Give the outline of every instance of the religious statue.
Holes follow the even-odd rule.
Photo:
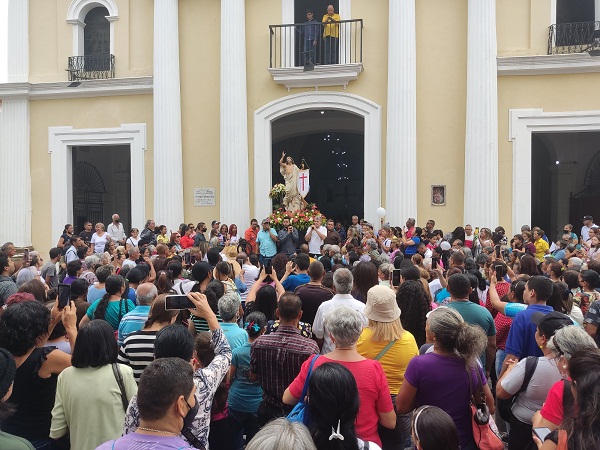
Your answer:
[[[285,152],[283,152],[279,162],[280,166],[280,172],[285,181],[285,188],[286,192],[282,202],[286,211],[295,211],[303,209],[304,205],[304,201],[298,189],[297,182],[300,169],[295,164],[293,159],[289,156],[286,158]]]

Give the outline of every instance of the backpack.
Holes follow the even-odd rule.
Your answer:
[[[523,382],[519,390],[509,399],[504,400],[502,399],[497,399],[497,403],[499,415],[505,422],[510,423],[512,416],[512,407],[521,392],[526,390],[536,369],[538,361],[538,358],[534,356],[527,357]]]

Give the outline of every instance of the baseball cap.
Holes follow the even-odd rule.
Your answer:
[[[214,220],[211,222],[211,226],[214,226],[216,224],[220,224],[220,222],[216,220]]]
[[[400,317],[401,311],[396,302],[396,293],[390,288],[383,285],[376,285],[369,289],[367,293],[367,298],[366,305],[363,311],[363,315],[369,319],[380,322],[388,323],[392,322]]]
[[[531,317],[531,321],[547,336],[553,336],[557,330],[565,326],[573,325],[573,321],[566,315],[557,311],[553,311],[548,314],[537,311]]]
[[[262,220],[261,224],[270,223],[270,220],[267,218],[266,218]]]
[[[591,215],[588,215],[584,216],[582,220],[584,221],[588,220],[593,221],[593,217]]]

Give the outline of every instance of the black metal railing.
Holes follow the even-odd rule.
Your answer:
[[[347,64],[362,63],[362,38],[363,22],[361,18],[330,23],[324,23],[318,22],[310,23],[275,25],[269,25],[270,37],[270,68],[294,67],[310,65]]]
[[[598,38],[598,30],[600,30],[600,22],[576,22],[572,23],[568,23],[554,24],[549,27],[548,48],[548,54],[559,54],[580,53],[588,51],[590,47],[594,44],[594,40]]]
[[[111,54],[91,54],[93,55],[77,56],[68,57],[68,65],[69,81],[103,79],[115,78],[115,57]]]

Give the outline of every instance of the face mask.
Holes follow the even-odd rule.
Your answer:
[[[191,428],[194,420],[199,409],[199,403],[197,398],[196,397],[195,406],[190,409],[186,415],[183,420],[183,429],[190,428]]]
[[[115,219],[115,222],[118,223],[120,222],[120,219]]]

